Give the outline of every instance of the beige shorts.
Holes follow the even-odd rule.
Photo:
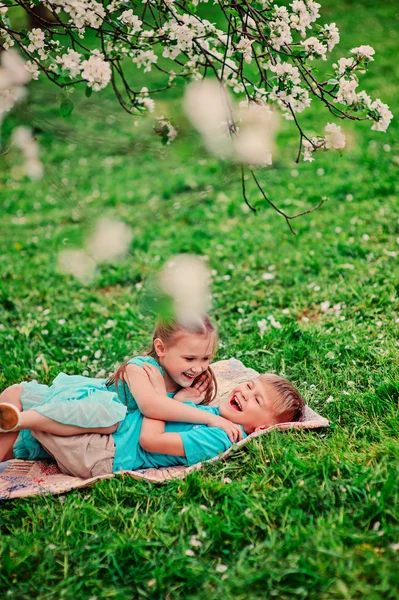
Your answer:
[[[113,462],[115,454],[115,445],[112,435],[96,434],[85,434],[66,437],[37,431],[32,431],[32,436],[37,439],[46,451],[53,456],[56,461],[58,466],[62,473],[86,479],[102,475],[113,473]]]

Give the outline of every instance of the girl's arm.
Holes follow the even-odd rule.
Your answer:
[[[165,421],[152,419],[149,419],[145,417],[142,424],[139,443],[143,450],[149,452],[165,454],[176,456],[185,456],[185,452],[183,442],[181,436],[177,433],[169,432],[165,432]]]
[[[144,416],[153,419],[161,419],[165,421],[174,421],[203,424],[223,429],[228,435],[233,444],[238,439],[242,439],[242,431],[239,426],[224,418],[206,411],[201,410],[178,402],[166,395],[166,390],[163,378],[159,370],[155,366],[144,363],[142,368],[137,365],[128,364],[126,371],[126,377],[129,388],[139,407]]]

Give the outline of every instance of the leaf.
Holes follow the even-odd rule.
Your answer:
[[[66,98],[61,102],[60,107],[60,112],[61,114],[64,118],[68,118],[71,114],[73,112],[74,106],[73,102],[68,98]]]
[[[93,92],[93,90],[91,86],[90,88],[87,84],[85,91],[85,96],[88,98],[90,98]]]
[[[335,85],[339,83],[338,79],[332,78],[327,81],[328,84]]]

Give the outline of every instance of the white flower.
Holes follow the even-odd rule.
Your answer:
[[[196,556],[195,555],[195,552],[191,549],[187,549],[185,552],[186,555],[192,557]]]
[[[202,542],[194,535],[190,537],[189,544],[189,545],[195,547],[200,547],[202,546]]]
[[[33,52],[41,50],[44,50],[45,46],[45,34],[41,29],[35,28],[31,30],[33,31],[28,32],[28,36],[30,43],[28,47],[28,52]]]
[[[345,58],[343,57],[338,60],[338,66],[337,64],[333,64],[333,68],[336,69],[338,75],[340,75],[349,74],[351,70],[354,66],[356,63],[354,58]]]
[[[292,9],[292,14],[290,18],[290,23],[292,28],[299,31],[304,38],[306,34],[306,28],[311,28],[312,24],[319,18],[319,9],[321,5],[311,0],[304,1],[302,0],[294,0],[290,5]]]
[[[355,54],[357,60],[367,59],[369,61],[374,61],[373,55],[375,54],[375,51],[371,46],[367,45],[363,45],[356,48],[353,48],[350,52],[351,54]]]
[[[388,105],[383,103],[378,98],[369,106],[369,114],[371,113],[373,119],[376,119],[376,121],[371,128],[372,130],[385,132],[387,129],[393,117],[393,115],[389,109]]]
[[[168,58],[173,60],[181,53],[181,49],[177,45],[175,46],[171,46],[165,47],[162,55],[164,58]]]
[[[339,43],[340,39],[339,31],[335,23],[334,23],[324,25],[320,31],[320,36],[327,44],[328,51],[331,52],[334,47]]]
[[[76,77],[80,73],[81,69],[80,63],[82,55],[70,48],[67,53],[66,53],[61,56],[56,56],[56,62],[61,65],[62,69],[69,70],[70,72],[70,78]]]
[[[341,131],[341,127],[334,124],[328,123],[325,128],[326,135],[325,138],[325,148],[329,149],[331,148],[340,149],[345,147],[345,135]]]
[[[339,82],[339,89],[337,93],[336,99],[335,101],[349,106],[354,103],[357,99],[356,89],[358,85],[356,79],[347,80],[342,77]]]
[[[133,58],[133,62],[136,63],[138,68],[145,67],[143,72],[150,72],[153,64],[154,64],[158,61],[158,57],[153,50],[147,50],[145,51],[143,50],[138,52],[136,56]]]
[[[209,286],[210,280],[208,268],[198,257],[186,254],[182,254],[174,257],[167,262],[161,271],[159,277],[160,286],[163,292],[168,296],[173,299],[175,307],[175,313],[179,322],[186,323],[190,325],[198,323],[198,319],[210,309],[210,295]]]
[[[305,49],[307,57],[311,60],[315,58],[321,58],[322,60],[326,60],[327,47],[323,44],[315,37],[311,37],[306,40],[301,42]]]
[[[111,68],[108,62],[105,61],[103,55],[99,53],[94,54],[87,60],[83,61],[82,66],[82,71],[81,75],[84,80],[88,81],[88,86],[92,88],[95,92],[105,88],[111,79]]]
[[[38,80],[40,73],[39,67],[38,66],[35,62],[31,61],[27,61],[25,64],[25,68],[31,75],[33,80]]]
[[[138,32],[141,31],[142,27],[142,22],[137,16],[133,14],[133,10],[131,9],[123,12],[118,18],[118,19],[122,21],[122,23],[126,25],[131,25],[132,29],[129,33],[133,35]]]
[[[86,245],[87,251],[97,262],[109,262],[122,259],[128,251],[130,243],[132,239],[132,233],[130,227],[122,221],[106,218],[102,218],[97,223],[93,234],[89,239]]]
[[[69,23],[72,23],[78,30],[83,31],[85,26],[87,25],[95,29],[98,29],[102,23],[106,14],[104,6],[94,0],[57,0],[57,5],[63,9],[70,17]]]
[[[83,283],[90,283],[94,278],[96,265],[96,261],[85,252],[82,250],[64,250],[59,253],[58,258],[58,267],[65,273],[74,275],[77,279]]]
[[[333,352],[329,352],[326,354],[326,358],[330,360],[332,360],[336,357],[335,356]]]
[[[224,573],[228,570],[228,566],[224,564],[218,564],[216,567],[216,572],[220,573]]]
[[[267,272],[262,274],[262,279],[265,280],[271,280],[275,278],[275,275],[273,273]]]
[[[261,320],[256,322],[258,326],[260,331],[259,332],[261,337],[263,337],[264,332],[268,329],[268,324],[266,320],[264,319]]]
[[[236,47],[236,50],[243,53],[243,56],[246,63],[251,63],[252,61],[252,48],[253,40],[248,39],[244,36],[242,36],[239,42]]]

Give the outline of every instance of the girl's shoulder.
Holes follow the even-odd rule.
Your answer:
[[[160,371],[163,376],[164,372],[162,368],[156,360],[156,359],[150,356],[136,356],[129,360],[127,364],[132,364],[136,365],[141,366],[145,363],[147,363],[157,367]]]

